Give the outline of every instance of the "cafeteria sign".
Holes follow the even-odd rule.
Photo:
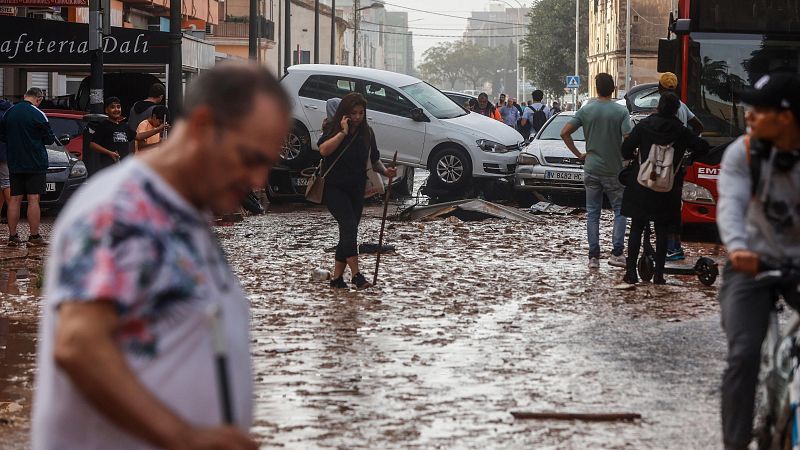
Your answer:
[[[56,21],[15,17],[0,17],[0,64],[88,64],[90,57],[88,49],[88,25]],[[167,64],[169,60],[169,46],[168,33],[143,30],[112,27],[110,35],[103,37],[104,63],[111,64]]]

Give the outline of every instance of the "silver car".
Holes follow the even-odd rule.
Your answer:
[[[565,124],[572,118],[575,112],[562,112],[549,119],[527,147],[518,156],[515,174],[515,190],[520,191],[528,191],[578,193],[584,191],[583,174],[584,176],[583,164],[566,146],[560,137],[560,133]],[[576,146],[581,152],[585,152],[585,140],[582,128],[579,128],[572,136]]]

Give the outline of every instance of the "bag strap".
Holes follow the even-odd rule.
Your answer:
[[[324,178],[327,176],[336,164],[341,158],[355,140],[357,138],[357,134],[356,134],[345,147],[339,155],[325,172],[322,176]]]

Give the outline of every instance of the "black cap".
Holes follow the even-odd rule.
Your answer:
[[[762,76],[752,87],[742,89],[739,95],[742,101],[752,106],[790,110],[798,118],[800,118],[800,75],[789,73],[774,73]]]

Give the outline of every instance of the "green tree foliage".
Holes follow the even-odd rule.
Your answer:
[[[526,70],[526,76],[540,89],[550,96],[563,96],[565,85],[565,77],[574,73],[575,40],[575,0],[539,0],[532,7],[529,13],[530,21],[523,43],[526,55],[520,59]],[[587,92],[588,74],[587,52],[588,44],[588,1],[584,0],[581,4],[580,19],[580,36],[579,73],[582,83],[580,92]]]
[[[421,77],[427,81],[440,86],[445,86],[453,91],[458,83],[470,89],[480,89],[484,82],[495,81],[499,69],[508,66],[514,68],[515,64],[513,52],[509,60],[507,53],[484,47],[465,40],[461,40],[454,42],[443,42],[427,50],[423,55],[423,63],[418,66]]]

